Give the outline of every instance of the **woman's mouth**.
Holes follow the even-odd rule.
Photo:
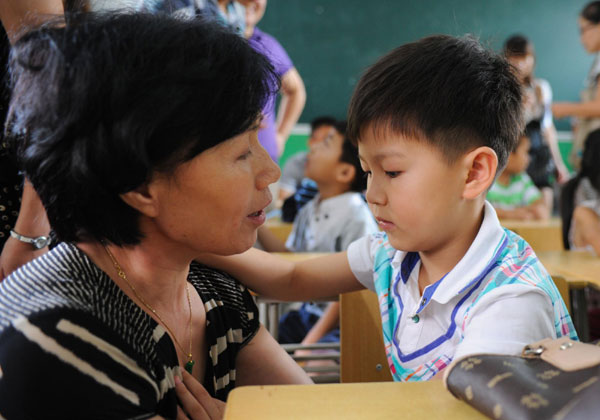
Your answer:
[[[259,211],[252,213],[247,216],[252,222],[258,226],[263,225],[266,219],[266,214],[264,210],[259,210]]]

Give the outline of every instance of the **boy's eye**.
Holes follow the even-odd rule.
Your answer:
[[[401,174],[401,172],[399,171],[385,171],[385,173],[388,177],[393,178],[395,178]]]

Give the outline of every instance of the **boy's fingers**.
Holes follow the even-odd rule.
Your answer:
[[[176,392],[178,398],[184,410],[192,420],[211,420],[217,418],[216,416],[211,416],[208,411],[203,405],[189,390],[184,382],[177,376],[175,376]],[[179,410],[178,412],[178,419],[179,417]]]

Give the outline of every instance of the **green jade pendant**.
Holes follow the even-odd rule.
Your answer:
[[[195,361],[191,359],[185,364],[184,368],[188,373],[192,374],[194,363],[195,365]]]

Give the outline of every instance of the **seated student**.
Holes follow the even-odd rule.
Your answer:
[[[520,86],[505,60],[481,47],[477,40],[440,35],[430,37],[399,47],[382,58],[363,75],[356,88],[349,109],[349,137],[358,143],[361,165],[368,175],[367,200],[383,232],[368,235],[352,243],[347,251],[307,261],[290,262],[255,249],[230,257],[203,255],[202,259],[227,270],[260,294],[279,299],[311,299],[367,288],[376,292],[381,310],[384,342],[392,375],[398,381],[429,380],[456,358],[481,352],[519,355],[524,345],[548,337],[577,336],[564,303],[552,280],[528,244],[516,234],[501,227],[493,207],[485,201],[485,194],[517,143],[522,119]]]
[[[520,137],[516,149],[510,154],[505,168],[499,175],[487,194],[487,200],[493,205],[499,218],[504,219],[531,220],[547,219],[549,215],[549,209],[540,190],[535,185],[526,171],[530,159],[529,155],[530,141],[528,135],[524,133]]]
[[[282,174],[279,183],[279,199],[282,201],[293,195],[304,178],[304,172],[307,160],[308,151],[302,151],[295,154],[288,159],[282,169]],[[332,117],[326,116],[318,117],[311,121],[311,132],[307,142],[309,150],[314,145],[323,141],[330,133],[337,121]]]
[[[591,133],[586,139],[581,162],[581,169],[574,178],[567,182],[563,188],[561,196],[561,215],[563,223],[563,239],[566,249],[586,249],[600,256],[600,133],[600,129]]]
[[[305,176],[315,181],[320,192],[301,209],[295,219],[291,234],[284,245],[265,225],[258,230],[258,238],[266,252],[337,252],[345,250],[351,242],[368,234],[378,231],[377,224],[362,195],[366,185],[366,179],[360,165],[357,148],[345,137],[346,122],[338,122],[324,140],[312,144],[307,159]],[[322,305],[306,303],[297,311],[293,311],[283,316],[279,331],[280,343],[296,343],[311,344],[318,341],[339,341],[339,330],[332,331],[339,321],[339,304],[333,301],[323,313]]]

